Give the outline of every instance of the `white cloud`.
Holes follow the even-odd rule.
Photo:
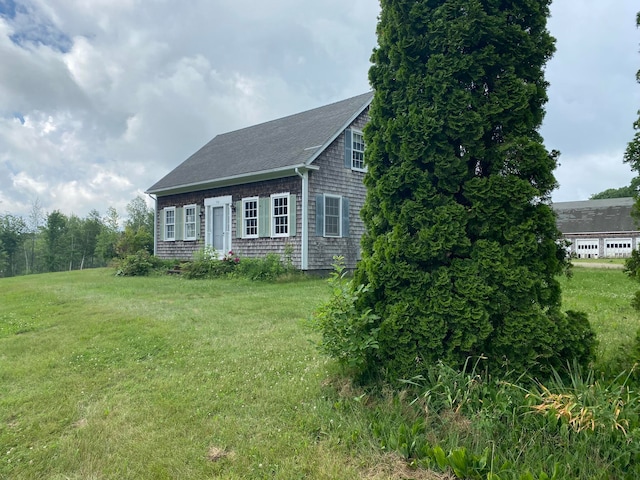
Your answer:
[[[47,190],[48,186],[46,182],[42,181],[42,179],[36,179],[29,177],[26,172],[22,171],[15,175],[11,178],[14,188],[25,193],[25,194],[30,195],[34,194],[38,195],[42,195]]]
[[[600,192],[609,188],[617,188],[629,185],[633,174],[629,166],[621,162],[623,150],[610,151],[604,151],[597,153],[573,156],[560,156],[560,165],[556,172],[556,177],[561,186],[553,195],[554,201],[563,201],[586,200],[592,195]]]

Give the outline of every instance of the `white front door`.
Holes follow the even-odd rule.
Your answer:
[[[205,199],[205,228],[206,232],[205,241],[205,246],[214,250],[219,259],[232,249],[231,242],[231,213],[232,196],[225,196],[223,197],[215,197]]]

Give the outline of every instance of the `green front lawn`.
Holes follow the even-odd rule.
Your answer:
[[[329,295],[325,281],[316,279],[285,283],[268,283],[237,280],[186,280],[174,277],[115,277],[110,269],[0,279],[0,479],[183,479],[222,478],[332,479],[439,478],[426,471],[409,471],[395,454],[385,453],[371,427],[372,422],[395,422],[404,408],[394,399],[386,405],[336,379],[334,366],[315,350],[316,335],[304,324],[313,309]],[[563,280],[566,308],[587,310],[600,339],[600,357],[610,357],[636,334],[640,318],[628,305],[636,286],[618,270],[575,269],[573,279]],[[447,445],[456,439],[433,439]]]

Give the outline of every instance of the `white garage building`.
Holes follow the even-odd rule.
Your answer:
[[[640,232],[635,220],[630,213],[635,202],[633,198],[610,199],[569,202],[559,202],[552,204],[557,216],[557,225],[564,238],[572,242],[568,250],[578,258],[624,258],[630,256],[633,249],[640,248]]]

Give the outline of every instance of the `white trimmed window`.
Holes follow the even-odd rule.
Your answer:
[[[196,205],[186,205],[184,208],[184,240],[196,240]]]
[[[242,232],[242,238],[256,238],[259,236],[258,225],[258,201],[259,201],[258,197],[250,197],[242,200],[242,213],[243,217]]]
[[[276,194],[271,196],[272,227],[272,237],[284,237],[289,236],[289,193],[283,193],[281,194]]]
[[[360,131],[352,130],[352,146],[351,155],[352,153],[351,165],[352,169],[362,171],[366,170],[364,159],[364,155],[365,147],[363,133]]]
[[[176,234],[176,226],[175,222],[176,218],[176,211],[175,207],[168,207],[164,209],[164,239],[167,241],[174,241]]]
[[[341,213],[342,209],[341,202],[341,197],[337,196],[325,195],[324,198],[324,236],[329,237],[341,237]]]

